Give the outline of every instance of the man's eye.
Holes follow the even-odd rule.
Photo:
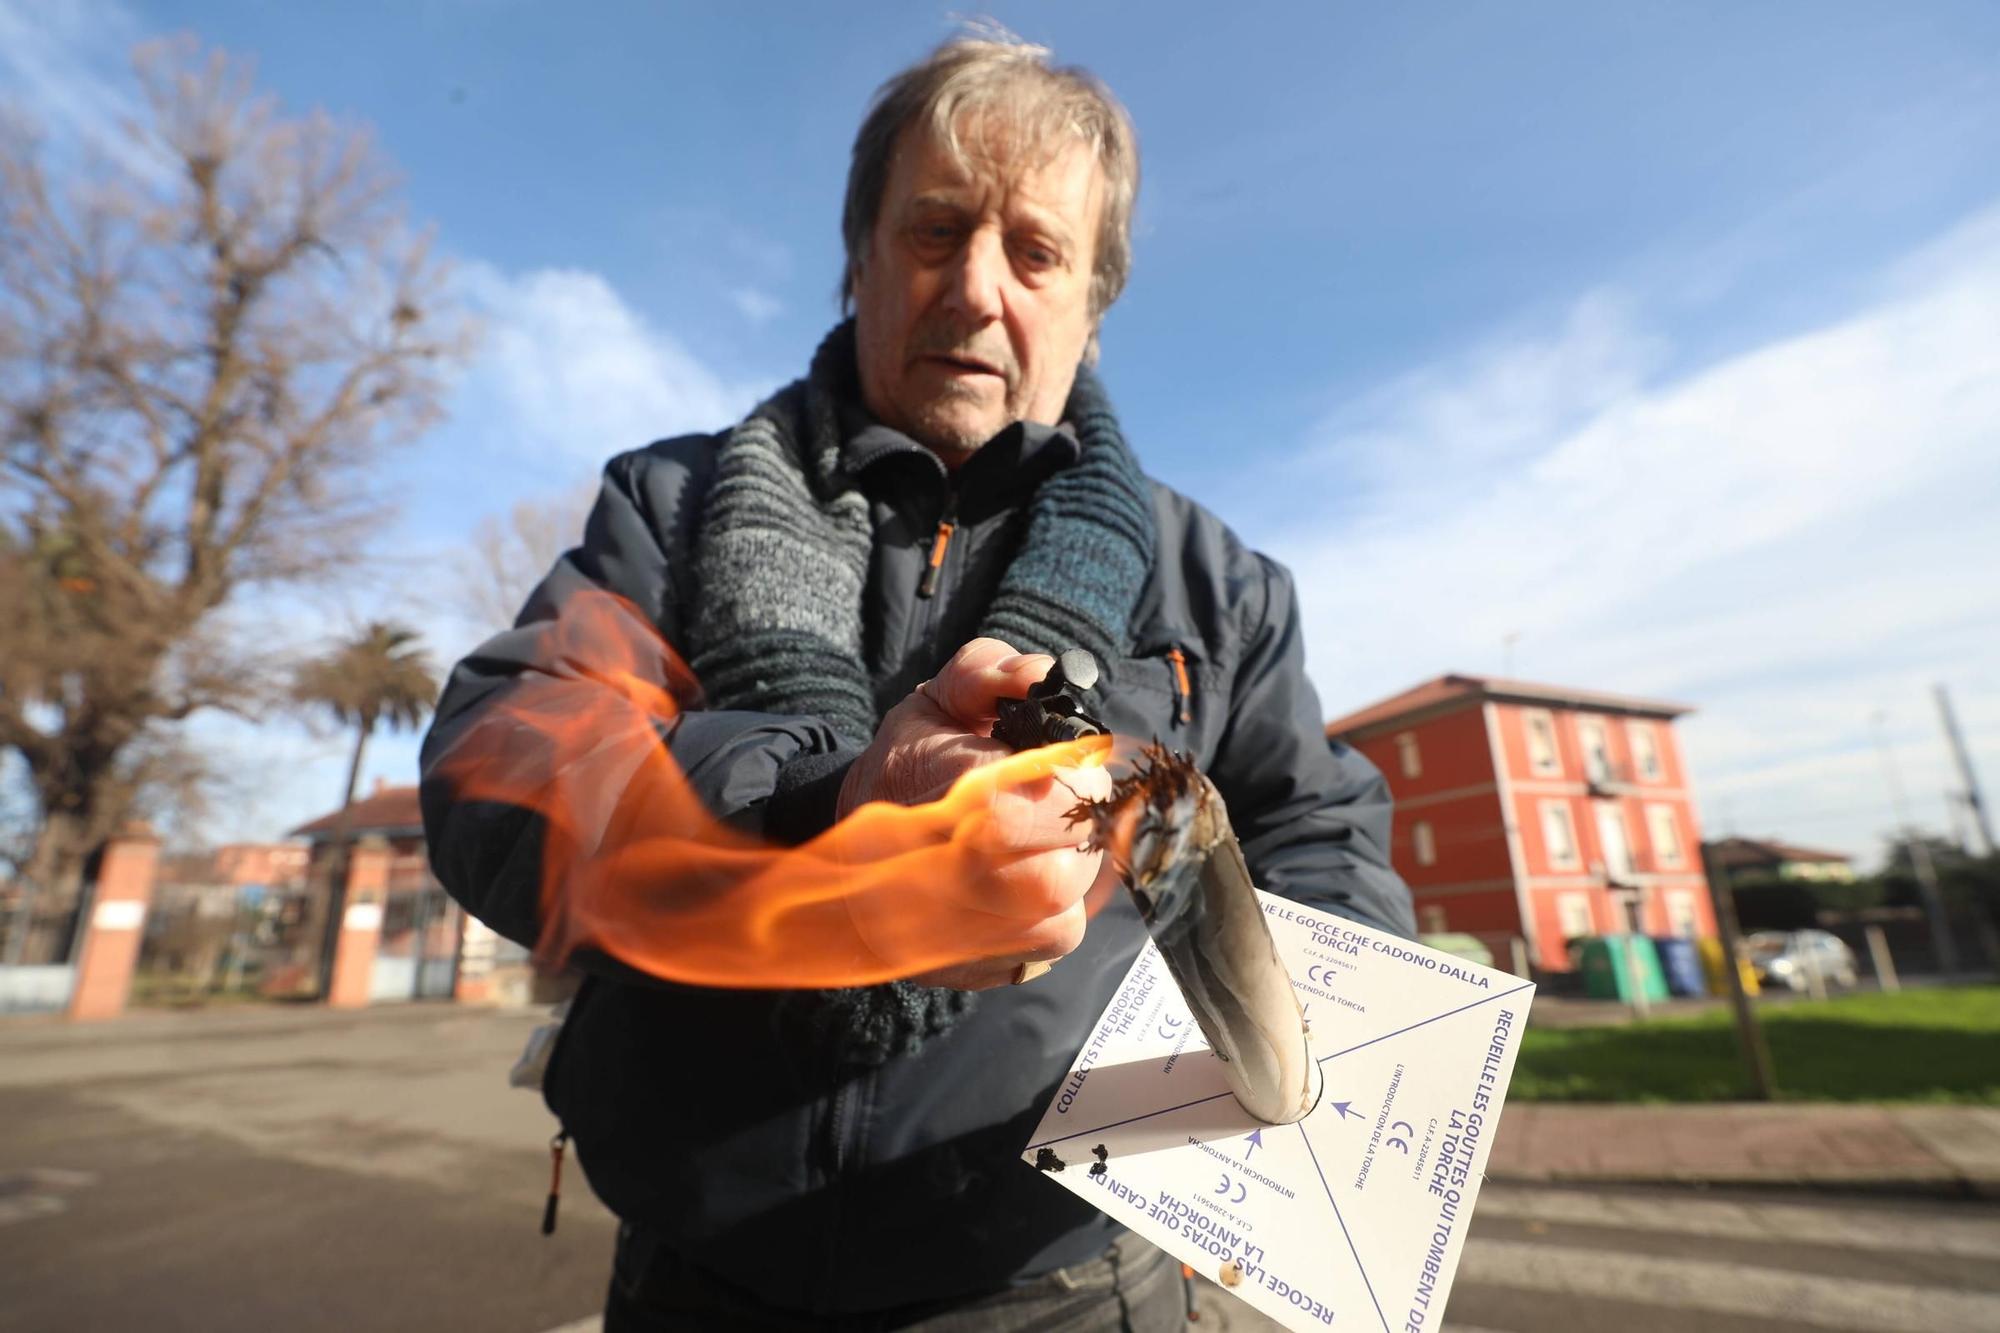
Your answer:
[[[948,244],[955,240],[959,230],[954,224],[946,222],[919,223],[915,229],[915,236],[920,242],[928,244]]]
[[[1034,269],[1046,269],[1055,267],[1060,264],[1061,257],[1059,253],[1049,246],[1030,242],[1017,247],[1017,251],[1023,263]]]

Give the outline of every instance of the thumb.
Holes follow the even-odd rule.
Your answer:
[[[1021,698],[1053,668],[1055,659],[1045,654],[1020,654],[1002,640],[981,637],[965,644],[922,690],[942,712],[964,727],[983,730],[998,717],[997,702],[1003,698]]]

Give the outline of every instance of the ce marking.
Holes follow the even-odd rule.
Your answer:
[[[1394,1147],[1405,1155],[1408,1155],[1410,1146],[1406,1135],[1414,1134],[1414,1126],[1405,1121],[1398,1120],[1391,1123],[1390,1128],[1399,1132],[1386,1140],[1387,1145]]]
[[[1233,1203],[1243,1203],[1247,1193],[1246,1185],[1239,1181],[1232,1184],[1230,1177],[1224,1173],[1220,1179],[1220,1183],[1214,1193],[1225,1195],[1229,1195],[1233,1189],[1233,1196],[1228,1200]]]
[[[1307,969],[1308,981],[1318,985],[1332,985],[1334,981],[1332,976],[1333,968],[1323,964],[1312,964]]]
[[[1158,1033],[1162,1038],[1173,1039],[1176,1035],[1174,1030],[1184,1025],[1183,1020],[1168,1016],[1158,1029]]]

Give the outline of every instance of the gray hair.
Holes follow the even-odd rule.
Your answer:
[[[1130,223],[1140,175],[1136,137],[1126,110],[1094,75],[1078,67],[1050,67],[1050,51],[990,28],[978,34],[948,40],[924,60],[895,75],[878,90],[854,142],[842,220],[847,263],[841,286],[842,309],[852,306],[854,274],[868,252],[898,138],[906,127],[921,123],[959,164],[969,168],[958,128],[966,115],[993,116],[1026,143],[1047,145],[1049,153],[1059,152],[1065,137],[1089,145],[1095,153],[1105,189],[1089,295],[1090,317],[1099,320],[1122,292],[1131,266]]]

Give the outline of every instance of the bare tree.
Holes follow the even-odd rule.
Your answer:
[[[85,857],[120,825],[158,776],[155,738],[199,709],[253,710],[279,683],[220,623],[218,611],[245,587],[323,578],[350,562],[378,509],[365,490],[371,462],[436,417],[445,374],[464,348],[467,330],[444,297],[445,272],[401,219],[390,174],[364,134],[318,114],[286,118],[240,63],[185,38],[143,45],[134,56],[144,104],[124,150],[57,170],[45,145],[17,125],[0,131],[0,592],[0,746],[22,757],[38,830],[26,870],[29,883],[73,895]]]
[[[579,543],[597,489],[592,484],[547,499],[518,501],[505,516],[491,515],[481,519],[470,541],[452,560],[459,600],[454,609],[496,630],[512,625],[531,592],[565,551]]]

